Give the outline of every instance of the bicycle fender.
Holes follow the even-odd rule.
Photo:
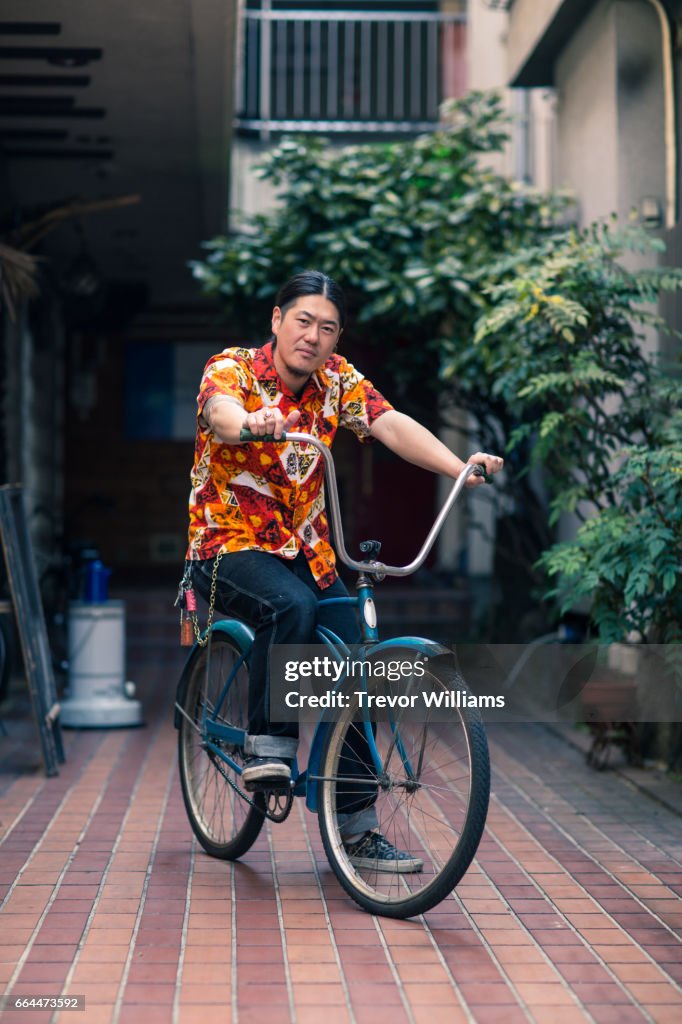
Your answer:
[[[234,642],[240,653],[247,657],[252,647],[254,636],[253,630],[242,622],[234,619],[226,619],[213,623],[211,632],[219,632],[226,633]],[[174,714],[174,728],[179,728],[182,717],[176,705],[184,706],[187,688],[194,662],[201,650],[199,644],[195,643],[190,652],[183,668],[176,690]]]
[[[318,811],[318,783],[315,777],[320,774],[321,761],[329,732],[335,722],[322,718],[317,724],[311,745],[308,761],[305,792],[307,809],[314,813]]]
[[[223,632],[227,634],[234,640],[242,654],[247,655],[250,651],[255,635],[253,630],[244,623],[239,620],[233,619],[224,619],[214,623],[212,627],[212,632]]]
[[[453,657],[452,650],[441,644],[425,638],[408,636],[404,636],[385,640],[373,645],[366,650],[365,657],[371,661],[377,653],[393,650],[407,650],[423,654],[429,658],[448,656]]]

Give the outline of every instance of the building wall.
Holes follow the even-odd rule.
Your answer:
[[[663,38],[659,14],[650,0],[546,0],[515,0],[510,10],[506,42],[508,75],[528,83],[542,80],[556,89],[557,140],[555,165],[549,183],[575,191],[581,224],[617,213],[625,219],[633,210],[642,211],[642,199],[652,199],[665,216],[666,195],[665,96],[663,68]],[[679,136],[680,53],[675,49],[677,104],[677,131]],[[559,37],[551,22],[558,13],[571,28]],[[665,4],[672,21],[682,13],[682,5],[678,0]]]
[[[643,0],[602,0],[586,18],[559,56],[555,68],[558,103],[558,185],[571,187],[577,192],[581,222],[585,224],[615,212],[624,219],[640,208],[643,197],[655,198],[663,210],[665,202],[664,115],[660,25],[654,9]]]
[[[509,39],[510,25],[508,12],[502,7],[491,7],[487,0],[471,0],[468,9],[467,35],[468,45],[468,87],[475,90],[496,90],[500,92],[512,121],[511,137],[504,153],[490,155],[490,164],[497,172],[518,180],[524,180],[541,189],[550,189],[555,185],[556,163],[556,106],[554,89],[545,86],[531,89],[508,89]]]
[[[619,213],[625,218],[631,209],[640,210],[645,197],[655,199],[663,213],[666,199],[664,126],[664,91],[661,28],[659,19],[652,5],[642,0],[620,0],[613,8],[614,29],[616,33],[617,145]]]
[[[608,0],[603,0],[585,20],[558,58],[555,69],[558,132],[557,151],[557,185],[576,191],[581,223],[587,223],[618,209],[618,149],[616,129],[617,121],[617,53],[614,5]]]
[[[66,519],[68,544],[93,546],[99,550],[105,563],[114,568],[113,586],[126,577],[156,582],[181,575],[187,526],[187,505],[193,448],[192,439],[129,437],[126,432],[126,361],[128,346],[136,341],[122,336],[84,333],[70,339],[67,367],[71,384],[65,420]],[[195,375],[197,391],[202,369],[203,350],[196,360]],[[168,342],[159,341],[160,359]],[[140,384],[150,389],[154,383],[150,378]],[[216,340],[215,351],[223,346]]]

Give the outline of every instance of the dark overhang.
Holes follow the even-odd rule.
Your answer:
[[[542,34],[528,52],[522,64],[514,71],[509,83],[511,87],[550,87],[554,85],[554,73],[556,61],[562,50],[577,30],[589,11],[594,6],[595,0],[565,0],[557,9],[553,17],[547,24]],[[510,19],[514,20],[514,5],[511,6]]]

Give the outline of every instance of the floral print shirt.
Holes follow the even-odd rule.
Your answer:
[[[212,559],[219,553],[258,549],[292,560],[302,550],[319,586],[324,589],[336,580],[335,560],[325,511],[323,458],[313,447],[299,444],[263,442],[232,445],[219,441],[201,415],[207,400],[220,395],[237,401],[247,412],[277,406],[285,417],[295,408],[302,414],[294,429],[311,434],[330,447],[339,425],[350,429],[362,440],[367,439],[373,422],[392,407],[361,373],[336,353],[309,378],[298,397],[281,381],[273,361],[273,341],[260,348],[229,348],[211,358],[205,368],[198,397],[198,423],[191,481],[188,559]]]

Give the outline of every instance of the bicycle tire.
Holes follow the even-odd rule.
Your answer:
[[[205,707],[221,723],[246,730],[248,723],[248,670],[245,662],[238,668],[218,710],[216,705],[226,681],[235,668],[241,652],[225,633],[214,632],[207,647],[197,647],[188,669],[188,679],[179,726],[179,768],[184,803],[193,832],[206,852],[219,859],[234,860],[246,853],[257,839],[265,819],[265,797],[260,793],[245,799],[239,788],[237,773],[204,747],[201,723]],[[241,761],[241,749],[222,745],[234,760]],[[233,775],[233,786],[225,776]]]
[[[362,908],[374,914],[396,918],[412,917],[432,909],[452,892],[472,862],[483,834],[489,802],[490,782],[489,754],[485,730],[478,708],[462,707],[447,711],[450,721],[414,721],[406,717],[374,723],[375,740],[382,762],[382,774],[371,768],[371,785],[376,793],[376,813],[378,829],[394,846],[424,863],[420,871],[402,872],[352,864],[341,837],[337,806],[343,799],[358,793],[358,784],[349,782],[349,739],[365,727],[359,722],[359,698],[355,697],[331,729],[322,758],[318,817],[323,845],[332,870],[343,888]],[[450,666],[429,670],[419,682],[420,692],[460,691],[469,697],[464,681]],[[403,745],[404,755],[399,751],[398,736]],[[380,692],[388,692],[383,679]]]

